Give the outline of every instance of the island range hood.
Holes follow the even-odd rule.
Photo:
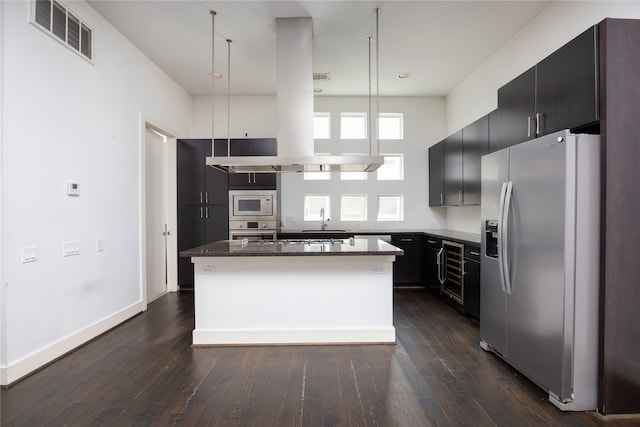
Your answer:
[[[313,119],[314,113],[313,102],[312,19],[306,18],[276,18],[277,111],[278,119],[277,156],[236,156],[206,157],[206,164],[222,171],[233,173],[327,172],[372,172],[384,163],[384,157],[372,153],[371,138],[369,144],[369,155],[356,155],[314,156]]]

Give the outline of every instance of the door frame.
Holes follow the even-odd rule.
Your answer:
[[[165,192],[167,219],[167,227],[169,234],[167,238],[167,292],[174,292],[178,291],[177,280],[177,207],[176,146],[176,132],[140,112],[140,149],[139,156],[140,166],[139,171],[140,193],[140,215],[139,219],[140,231],[140,284],[141,298],[146,309],[148,303],[147,292],[147,275],[146,271],[147,257],[147,240],[146,225],[147,211],[145,194],[147,189],[146,176],[146,127],[167,137],[165,174],[164,178],[166,183]]]

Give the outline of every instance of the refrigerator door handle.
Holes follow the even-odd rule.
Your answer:
[[[504,224],[503,222],[504,218],[505,198],[506,196],[507,182],[503,182],[500,195],[498,214],[497,246],[498,266],[501,288],[504,293],[507,293],[505,282],[504,266],[503,262],[504,256],[503,239],[504,241]]]
[[[513,189],[513,182],[510,181],[506,183],[505,199],[502,222],[503,226],[502,230],[503,234],[502,243],[503,248],[502,267],[504,278],[505,289],[507,294],[511,295],[513,291],[513,287],[510,278],[510,269],[508,256],[509,250],[509,222]]]

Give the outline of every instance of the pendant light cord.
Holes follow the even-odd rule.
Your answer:
[[[376,119],[376,149],[375,154],[379,155],[380,150],[379,133],[379,44],[379,16],[380,8],[375,8],[376,22],[376,41],[375,45],[376,49]]]
[[[373,151],[372,128],[372,65],[372,60],[371,62],[372,53],[371,49],[372,37],[367,37],[368,45],[368,131],[369,147],[369,151],[368,153],[370,157]]]
[[[211,140],[212,148],[211,146],[212,156],[215,156],[215,152],[214,131],[215,127],[214,123],[215,113],[214,101],[215,87],[215,21],[216,11],[210,10],[211,18],[212,31],[211,50],[211,88],[212,92],[211,99]]]
[[[227,79],[227,152],[229,157],[230,155],[230,97],[231,75],[230,71],[231,67],[231,46],[232,40],[227,38],[228,56]]]

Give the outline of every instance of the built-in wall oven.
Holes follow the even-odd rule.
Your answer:
[[[274,190],[234,190],[229,192],[229,240],[245,239],[252,240],[272,240],[276,238],[277,226],[277,192]]]

